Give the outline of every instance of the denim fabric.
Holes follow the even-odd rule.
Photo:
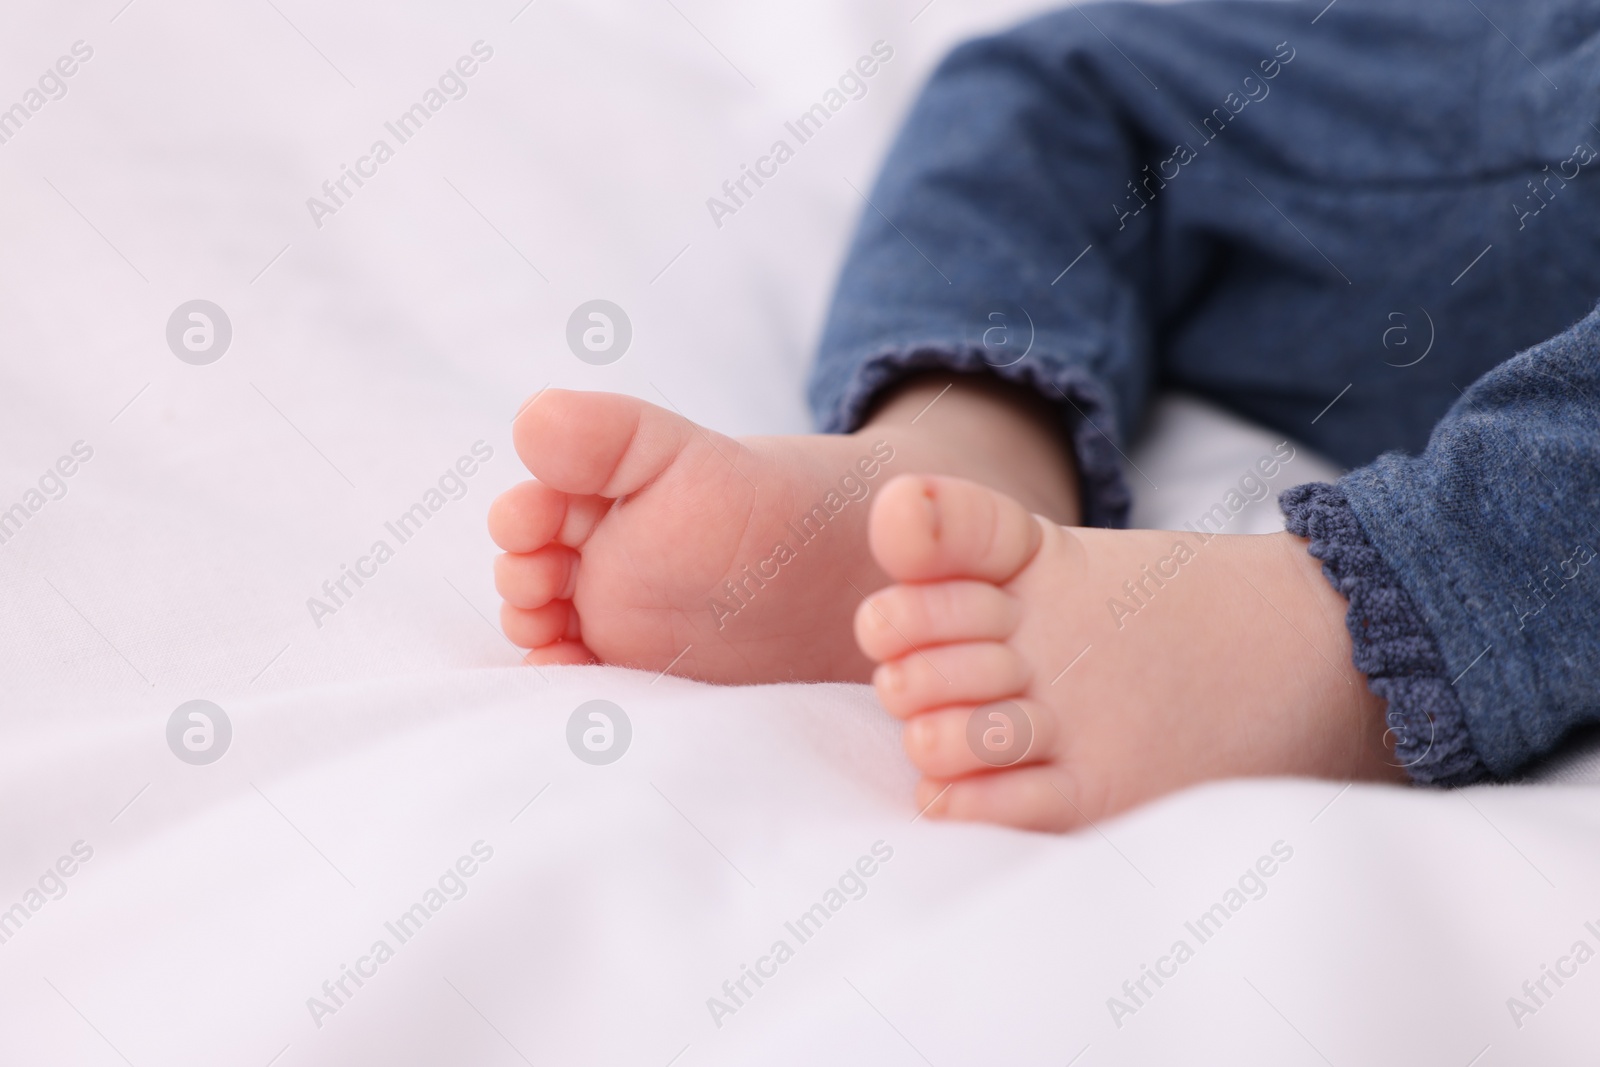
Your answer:
[[[1420,458],[1387,457],[1341,482],[1349,507],[1431,631],[1478,756],[1493,774],[1510,774],[1597,706],[1596,566],[1572,562],[1596,510],[1597,391],[1590,325],[1498,366],[1586,315],[1600,287],[1600,5],[1532,0],[1193,2],[1170,5],[1097,4],[1056,12],[956,49],[936,71],[905,123],[868,198],[825,329],[809,395],[822,429],[854,428],[884,388],[923,367],[995,374],[1030,386],[1057,405],[1083,475],[1087,523],[1122,524],[1129,499],[1116,462],[1154,389],[1178,388],[1201,395],[1356,468],[1398,449]],[[1562,573],[1560,594],[1527,590]],[[1540,376],[1557,363],[1569,392]]]
[[[1352,638],[1353,662],[1368,678],[1369,689],[1386,700],[1386,741],[1391,743],[1398,763],[1418,783],[1449,786],[1469,784],[1488,776],[1489,770],[1473,744],[1462,702],[1454,689],[1438,643],[1425,624],[1417,604],[1371,542],[1344,493],[1336,486],[1313,482],[1287,491],[1280,496],[1288,531],[1310,540],[1309,552],[1324,563],[1324,573],[1348,602],[1347,626]]]
[[[1504,363],[1475,382],[1440,422],[1420,457],[1391,453],[1343,477],[1339,484],[1369,541],[1412,597],[1445,662],[1475,750],[1493,775],[1506,777],[1553,748],[1576,726],[1600,719],[1600,423],[1600,314],[1598,309],[1571,330]]]

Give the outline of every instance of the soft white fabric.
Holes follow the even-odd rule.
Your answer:
[[[1571,785],[1440,794],[1292,781],[1216,784],[1063,838],[917,820],[896,728],[861,687],[716,688],[610,669],[529,670],[497,634],[484,508],[519,476],[507,425],[522,398],[544,384],[633,392],[731,433],[802,431],[801,381],[840,254],[888,135],[928,67],[955,38],[1014,19],[1028,4],[855,0],[738,5],[689,0],[340,4],[118,0],[11,10],[0,43],[0,107],[9,107],[81,39],[94,53],[0,148],[6,238],[0,244],[0,506],[28,513],[0,548],[0,906],[0,1064],[1022,1063],[1446,1063],[1564,1063],[1592,1044],[1600,963],[1587,962],[1517,1025],[1506,1002],[1581,939],[1600,949],[1594,792]],[[1134,479],[1146,524],[1179,526],[1220,499],[1272,439],[1179,401],[1162,408]],[[704,203],[880,39],[895,57],[735,215],[715,225]],[[494,56],[319,229],[305,205],[480,39]],[[481,440],[493,457],[335,613],[314,621],[308,604]],[[589,367],[566,349],[567,316],[594,297],[624,306],[636,336],[622,361]],[[224,307],[235,336],[221,361],[194,367],[174,358],[163,332],[175,307],[199,297]],[[191,767],[168,750],[168,716],[192,698],[222,705],[234,736],[219,762]],[[580,763],[565,741],[574,708],[613,700],[632,720],[632,747],[609,767]],[[1185,929],[1278,844],[1292,855],[1205,945]],[[892,854],[804,945],[786,929],[875,847]],[[460,858],[475,871],[405,945],[386,929]],[[331,1016],[307,1005],[382,938],[396,951]],[[1196,953],[1137,1006],[1120,987],[1182,938]],[[782,938],[796,953],[740,1005],[721,988]],[[80,441],[61,499],[27,494]],[[1301,455],[1272,489],[1317,475]],[[1240,530],[1271,528],[1268,506],[1238,520]],[[1139,1009],[1114,1020],[1110,996]],[[739,1010],[714,1020],[712,996]]]

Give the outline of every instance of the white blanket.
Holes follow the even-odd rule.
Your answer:
[[[113,0],[10,11],[1,58],[0,149],[0,361],[0,1064],[710,1064],[1557,1063],[1593,1048],[1600,983],[1600,825],[1591,788],[1567,785],[1438,794],[1301,781],[1230,783],[1194,790],[1076,835],[1051,837],[917,820],[896,727],[859,686],[716,688],[610,668],[530,670],[497,633],[484,508],[520,476],[507,425],[522,398],[545,384],[633,392],[730,433],[803,431],[802,379],[843,246],[894,124],[931,64],[957,38],[1017,17],[1026,3],[818,0],[741,6],[702,0],[515,0],[454,5]],[[1145,525],[1177,525],[1213,504],[1273,439],[1180,400],[1162,408],[1131,472]],[[880,41],[894,54],[731,215],[707,206]],[[567,348],[568,316],[593,298],[624,308],[634,336],[621,360],[591,366]],[[595,766],[582,739],[595,699],[621,709],[632,735],[620,760]],[[1273,489],[1327,473],[1303,452]],[[388,528],[418,502],[429,517],[402,538]],[[1271,528],[1270,500],[1236,528]]]

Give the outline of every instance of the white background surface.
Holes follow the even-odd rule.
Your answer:
[[[1589,788],[1479,790],[1447,795],[1302,782],[1234,783],[1197,790],[1069,838],[916,822],[896,729],[861,688],[717,688],[605,669],[528,670],[496,633],[484,508],[519,476],[507,424],[523,397],[545,384],[634,392],[730,433],[803,431],[801,386],[834,271],[886,140],[928,67],[958,37],[1009,21],[1029,5],[881,0],[736,5],[697,0],[400,4],[113,2],[12,5],[0,36],[0,107],[81,39],[95,56],[0,152],[0,509],[11,506],[80,439],[95,455],[0,551],[0,908],[10,907],[78,840],[95,853],[0,951],[0,1064],[895,1063],[1577,1063],[1594,1042],[1600,962],[1590,962],[1518,1030],[1505,1000],[1600,922],[1600,820]],[[1244,430],[1201,429],[1190,428],[1135,459],[1153,482],[1139,513],[1151,525],[1204,511],[1265,447]],[[735,217],[716,229],[703,203],[880,38],[896,58]],[[316,229],[304,203],[481,38],[495,58],[335,216]],[[317,628],[304,603],[480,439],[495,456],[347,605]],[[705,1003],[880,839],[895,856],[736,1016],[715,1027]],[[495,857],[343,1007],[317,1027],[305,1003],[479,839]],[[1115,1027],[1106,1003],[1280,839],[1295,856],[1138,1014]],[[610,368],[580,364],[562,341],[571,309],[595,296],[617,301],[633,319],[634,347]],[[594,697],[615,700],[633,719],[634,747],[612,767],[587,767],[564,746],[567,715]],[[167,716],[194,697],[218,701],[234,723],[232,748],[208,767],[181,764],[165,746]],[[194,297],[226,308],[235,338],[219,363],[189,367],[165,347],[167,316]]]

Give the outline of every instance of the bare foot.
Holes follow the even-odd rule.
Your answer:
[[[1158,531],[1068,530],[1040,518],[1000,493],[958,478],[898,477],[880,490],[871,515],[870,545],[880,567],[898,583],[873,594],[856,612],[855,630],[861,649],[880,664],[872,679],[883,705],[906,722],[903,744],[923,775],[916,800],[931,815],[1047,830],[1066,830],[1204,779],[1254,775],[1310,775],[1336,778],[1403,779],[1384,743],[1383,705],[1353,666],[1344,620],[1346,605],[1292,535],[1209,537]]]
[[[936,471],[984,477],[1069,520],[1076,514],[1076,486],[1057,440],[991,386],[955,387],[932,408],[925,407],[949,382],[930,381],[898,395],[858,434],[733,439],[702,428],[672,412],[624,395],[546,390],[524,409],[513,427],[517,452],[536,479],[513,487],[493,503],[490,534],[506,553],[495,562],[503,629],[534,663],[604,662],[728,683],[867,679],[872,666],[851,639],[850,618],[861,598],[889,581],[866,549],[870,499],[895,473]],[[1037,454],[1023,475],[1016,460]]]

